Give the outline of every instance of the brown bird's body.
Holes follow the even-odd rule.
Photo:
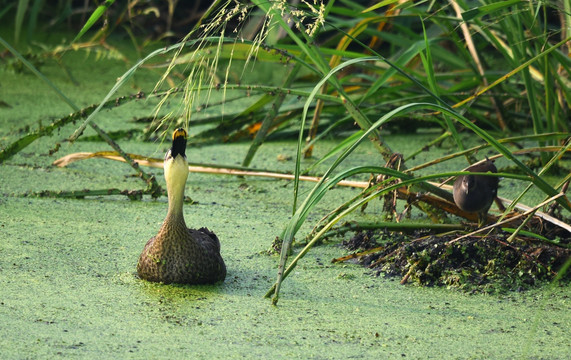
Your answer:
[[[220,243],[218,237],[212,232],[205,228],[201,228],[197,230],[187,228],[184,218],[182,208],[184,196],[184,189],[188,173],[188,166],[185,155],[186,139],[186,131],[182,129],[176,129],[173,135],[173,145],[166,155],[164,164],[169,206],[167,215],[157,235],[149,240],[140,256],[137,267],[137,272],[142,279],[155,282],[193,284],[204,284],[213,283],[224,280],[226,275],[226,268],[220,253]]]
[[[479,225],[483,225],[486,221],[487,213],[493,201],[497,195],[498,183],[499,181],[497,177],[476,175],[462,175],[455,180],[453,188],[453,195],[456,205],[461,209],[467,212],[474,212],[478,213],[478,219]],[[488,172],[497,173],[497,169],[492,161],[488,159],[483,163],[471,166],[465,170],[475,173],[484,173]]]

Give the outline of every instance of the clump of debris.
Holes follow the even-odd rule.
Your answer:
[[[458,288],[470,292],[495,293],[509,291],[520,291],[557,278],[559,270],[563,271],[557,279],[567,282],[571,279],[571,268],[567,271],[561,270],[571,255],[571,240],[567,238],[546,242],[532,237],[518,236],[508,243],[509,232],[497,231],[485,236],[469,236],[459,239],[458,235],[436,235],[417,233],[410,235],[379,230],[357,231],[354,236],[343,244],[352,254],[333,261],[355,261],[371,269],[374,273],[401,278],[401,283],[415,283],[427,286],[438,285]]]

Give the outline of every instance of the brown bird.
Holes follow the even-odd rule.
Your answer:
[[[201,228],[197,230],[187,228],[184,218],[183,211],[184,190],[189,171],[185,153],[187,133],[183,128],[174,130],[172,146],[166,154],[164,162],[164,173],[167,187],[168,199],[168,213],[157,235],[149,240],[140,256],[137,267],[137,272],[141,278],[153,282],[195,284],[202,284],[213,283],[224,280],[226,275],[226,268],[220,253],[220,243],[218,237],[212,232],[205,228]]]
[[[487,213],[493,201],[497,197],[498,181],[498,177],[473,175],[462,175],[455,180],[453,188],[453,197],[456,204],[459,208],[467,212],[476,212],[478,215],[478,223],[480,227],[487,221]],[[488,172],[497,173],[497,169],[492,161],[486,158],[486,162],[468,167],[466,171],[477,173],[484,173]]]

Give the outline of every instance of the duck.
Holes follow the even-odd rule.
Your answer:
[[[171,148],[167,151],[164,161],[164,174],[166,182],[168,202],[168,209],[167,214],[157,234],[147,242],[139,258],[137,266],[137,272],[140,278],[152,282],[187,284],[211,284],[224,281],[226,274],[226,267],[220,252],[220,241],[215,233],[204,227],[197,229],[188,228],[184,220],[183,208],[185,187],[189,172],[188,164],[185,152],[187,141],[187,131],[181,127],[173,131]]]
[[[477,213],[478,217],[478,225],[481,226],[485,224],[487,220],[487,213],[497,195],[498,185],[499,181],[498,177],[475,175],[466,175],[458,176],[453,185],[453,195],[454,201],[459,208],[464,211]],[[466,171],[474,173],[497,173],[497,169],[493,161],[486,158],[486,161],[468,167]]]

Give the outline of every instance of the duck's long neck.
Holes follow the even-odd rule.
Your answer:
[[[168,206],[167,221],[176,221],[184,224],[183,210],[184,194],[185,186],[188,175],[188,165],[186,160],[183,156],[179,155],[172,159],[170,159],[164,163],[166,186],[167,184],[168,202]]]

